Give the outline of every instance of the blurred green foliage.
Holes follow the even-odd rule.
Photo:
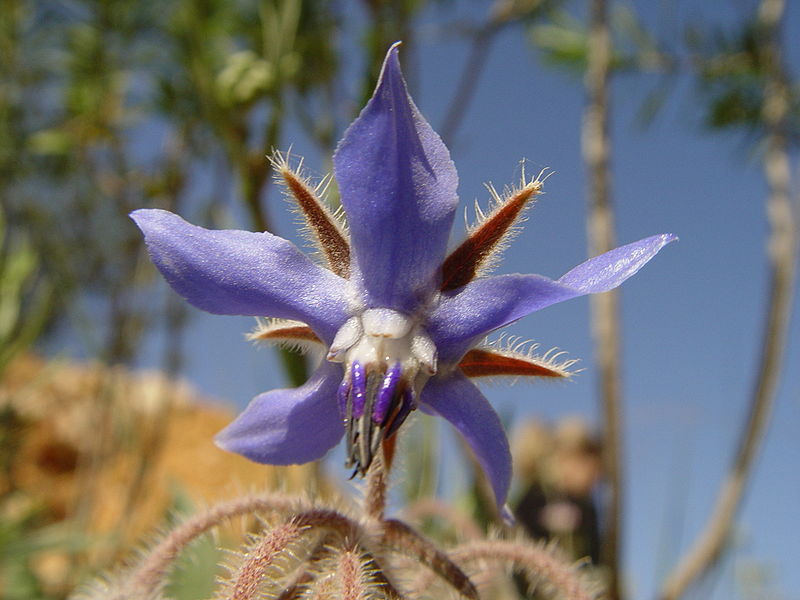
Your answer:
[[[617,72],[638,73],[667,70],[672,67],[671,59],[662,46],[638,19],[635,12],[628,5],[614,4],[610,17],[610,27],[612,32],[613,54],[610,67]],[[539,48],[545,61],[555,66],[581,76],[586,68],[586,55],[588,47],[588,28],[586,23],[574,16],[565,5],[552,10],[548,19],[532,25],[529,30],[530,39]]]
[[[704,100],[701,105],[705,108],[705,124],[711,129],[727,129],[738,128],[763,137],[765,95],[768,88],[767,80],[777,70],[782,71],[784,66],[773,64],[775,57],[768,53],[767,34],[757,20],[743,22],[732,30],[715,27],[694,25],[687,30],[687,45],[693,57],[699,92]],[[789,87],[789,108],[786,129],[787,138],[796,145],[800,139],[800,87],[796,84]]]
[[[330,1],[270,0],[241,2],[170,0],[156,4],[125,0],[87,0],[65,3],[31,0],[3,0],[0,45],[3,54],[0,91],[0,197],[10,228],[26,230],[26,253],[40,258],[40,278],[59,293],[46,318],[50,327],[71,326],[84,338],[85,352],[111,362],[127,362],[135,356],[143,332],[152,325],[165,325],[167,308],[145,296],[150,285],[138,234],[126,215],[136,207],[156,206],[178,211],[200,222],[219,219],[227,204],[232,182],[251,222],[245,226],[259,230],[270,228],[264,198],[270,184],[268,155],[283,144],[283,126],[291,117],[304,124],[310,137],[329,151],[336,139],[335,87],[338,65],[336,42],[340,8]],[[302,365],[291,359],[295,382],[304,377]]]
[[[176,600],[200,600],[213,597],[220,571],[220,565],[224,559],[225,552],[219,548],[219,542],[210,533],[202,536],[191,544],[187,551],[178,560],[170,577],[170,582],[166,589],[166,597]],[[174,494],[174,504],[170,511],[171,515],[184,515],[191,514],[198,509],[188,497],[179,489],[175,489]],[[177,525],[176,518],[171,518],[169,525]]]
[[[21,232],[10,233],[3,213],[0,209],[0,375],[13,357],[30,346],[40,334],[45,327],[54,299],[53,291],[48,282],[40,277],[41,266],[39,257],[26,236]]]
[[[611,67],[615,74],[655,74],[661,77],[645,97],[638,115],[645,124],[653,119],[676,88],[675,79],[681,75],[689,75],[696,82],[696,94],[692,98],[693,105],[701,107],[703,114],[703,125],[711,130],[737,129],[748,133],[756,139],[763,136],[763,111],[767,78],[776,66],[766,47],[765,32],[759,22],[756,10],[732,26],[722,26],[695,20],[684,26],[682,40],[663,41],[641,21],[634,10],[627,3],[611,3],[610,20],[613,53]],[[566,3],[551,10],[549,18],[529,26],[529,38],[542,54],[544,62],[581,77],[585,71],[588,29],[584,21],[574,15],[575,4]],[[800,85],[788,82],[790,107],[786,130],[788,140],[795,145],[800,141]]]

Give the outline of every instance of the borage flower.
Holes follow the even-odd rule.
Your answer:
[[[346,133],[334,156],[334,171],[348,225],[347,230],[318,198],[317,191],[279,155],[275,161],[279,176],[298,205],[327,264],[316,265],[290,242],[268,232],[212,231],[197,227],[164,210],[137,210],[131,215],[144,233],[152,259],[171,286],[194,306],[215,314],[271,316],[254,337],[265,340],[325,346],[328,355],[300,388],[274,390],[260,395],[215,439],[220,446],[265,464],[295,464],[319,459],[345,435],[349,465],[363,475],[369,468],[382,442],[394,435],[412,410],[419,409],[448,419],[470,445],[491,482],[499,507],[505,503],[511,476],[511,459],[507,439],[497,414],[469,378],[493,375],[567,377],[569,364],[480,343],[487,334],[539,309],[574,297],[611,290],[636,272],[675,236],[667,234],[647,238],[586,261],[556,280],[539,275],[486,276],[486,270],[541,187],[541,179],[527,180],[501,197],[491,189],[495,205],[469,231],[468,238],[447,256],[447,245],[457,203],[457,174],[446,147],[409,98],[394,46],[389,50],[373,97]]]

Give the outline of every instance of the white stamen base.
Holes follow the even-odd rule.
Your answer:
[[[433,341],[424,329],[408,316],[389,308],[374,308],[365,310],[361,315],[350,317],[337,333],[328,354],[328,361],[345,363],[345,372],[349,373],[351,364],[358,361],[367,371],[376,370],[384,372],[395,365],[400,364],[404,380],[418,391],[427,379],[437,371],[437,350]]]

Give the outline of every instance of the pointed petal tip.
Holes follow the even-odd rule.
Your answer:
[[[148,234],[153,233],[160,227],[168,223],[186,223],[180,216],[164,209],[150,208],[140,208],[129,213],[129,217],[142,232],[145,237],[145,241],[148,241]]]
[[[238,454],[250,459],[247,453],[242,451],[242,449],[237,443],[237,437],[233,430],[238,425],[237,420],[234,420],[216,434],[213,438],[214,445],[223,451]]]
[[[236,453],[236,450],[232,448],[226,435],[225,435],[228,430],[228,426],[220,431],[214,436],[212,440],[215,446],[222,450],[227,452]]]
[[[668,244],[678,239],[676,235],[671,233],[666,233],[653,236],[622,246],[590,259],[577,266],[561,277],[558,282],[571,287],[582,295],[584,294],[605,292],[615,288],[638,271],[663,249]]]
[[[129,216],[140,229],[143,229],[143,226],[148,219],[154,216],[150,214],[156,209],[145,209],[141,208],[130,212],[128,216]]]
[[[374,95],[377,95],[378,91],[388,84],[395,82],[403,84],[401,88],[407,93],[405,86],[405,81],[399,59],[399,49],[402,44],[402,41],[397,41],[389,47],[383,62],[376,86]]]
[[[398,40],[391,45],[387,51],[382,68],[382,72],[386,69],[387,65],[391,64],[393,68],[399,71],[400,70],[399,59],[399,50],[401,45],[402,47],[403,42]]]
[[[251,461],[259,464],[283,466],[293,464],[300,464],[299,462],[278,458],[268,457],[260,453],[252,446],[243,442],[231,429],[232,425],[236,424],[236,420],[229,425],[214,436],[213,441],[214,445],[221,450],[232,454],[236,454]]]
[[[270,461],[259,455],[246,445],[242,443],[239,437],[234,429],[237,425],[236,419],[227,426],[221,430],[214,436],[212,440],[215,446],[221,450],[233,454],[237,454],[254,462],[262,464],[278,464],[280,463]],[[285,462],[283,464],[289,464]]]
[[[679,241],[680,238],[674,233],[664,233],[656,237],[660,237],[664,245],[666,245],[672,242]]]
[[[138,224],[141,221],[147,220],[151,218],[154,218],[161,214],[173,214],[168,211],[162,209],[152,208],[140,208],[130,212],[128,216],[135,222]]]
[[[502,519],[507,526],[512,527],[516,524],[516,519],[513,513],[508,505],[504,504],[500,510],[500,515]]]

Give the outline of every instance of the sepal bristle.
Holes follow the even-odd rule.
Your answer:
[[[247,340],[259,343],[269,343],[305,353],[321,352],[324,348],[324,344],[309,326],[302,322],[282,319],[269,319],[259,318],[255,329],[247,335]]]
[[[296,168],[292,168],[289,162],[290,153],[284,154],[276,151],[270,159],[276,174],[276,179],[287,191],[286,196],[294,200],[303,218],[303,223],[307,228],[310,240],[326,259],[327,265],[332,271],[341,277],[348,278],[350,273],[350,245],[345,226],[341,220],[343,213],[339,211],[331,211],[320,198],[324,196],[331,181],[329,176],[324,177],[315,187],[302,173],[302,158]]]
[[[562,359],[566,352],[553,348],[540,355],[535,353],[539,346],[528,341],[520,341],[518,337],[501,338],[492,344],[485,344],[469,350],[460,361],[458,366],[464,374],[471,378],[504,376],[518,377],[570,378],[576,371],[570,369],[579,361],[575,359]]]
[[[516,233],[518,225],[526,209],[540,192],[545,179],[544,170],[531,180],[526,177],[523,170],[520,186],[504,190],[502,197],[491,184],[486,185],[493,201],[487,215],[476,203],[476,223],[468,228],[467,237],[455,250],[448,255],[442,266],[442,274],[441,291],[448,291],[464,286],[476,277],[486,273],[499,261],[499,256]]]

